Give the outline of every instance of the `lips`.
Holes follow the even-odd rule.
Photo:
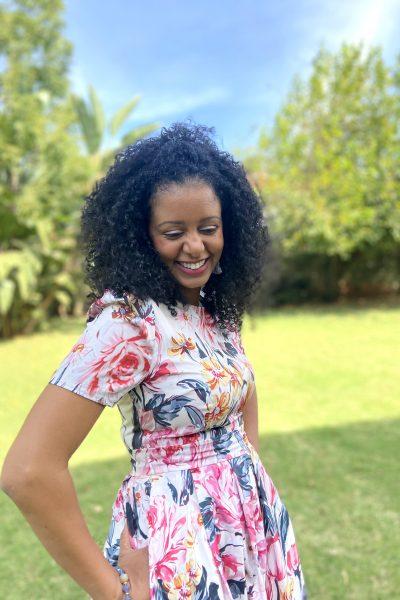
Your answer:
[[[209,257],[205,257],[207,258],[200,259],[197,261],[174,261],[177,262],[179,264],[185,264],[183,263],[190,264],[194,264],[199,263],[205,261],[207,261]]]
[[[195,269],[194,269],[190,267],[186,267],[179,261],[175,261],[175,263],[179,269],[180,270],[185,274],[194,276],[202,274],[208,267],[208,262],[210,258],[211,257],[207,257],[204,262],[201,266]],[[200,262],[202,261],[195,261],[197,262],[186,263],[189,264],[195,264]]]

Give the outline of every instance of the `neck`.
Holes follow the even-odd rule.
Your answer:
[[[181,290],[186,302],[193,305],[198,306],[200,305],[200,288],[192,289],[188,289],[186,288]]]

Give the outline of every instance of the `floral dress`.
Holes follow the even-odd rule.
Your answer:
[[[149,586],[151,600],[243,600],[300,600],[306,597],[303,577],[291,521],[274,485],[244,431],[242,409],[254,390],[254,373],[244,351],[238,329],[223,333],[204,306],[178,304],[176,317],[172,315],[166,306],[151,299],[141,300],[130,294],[118,297],[109,289],[90,306],[85,330],[49,381],[93,401],[112,407],[117,405],[122,417],[121,435],[130,455],[131,469],[123,481],[115,499],[108,536],[104,546],[104,555],[113,567],[117,566],[121,532],[127,522],[132,550],[148,545],[149,555]]]

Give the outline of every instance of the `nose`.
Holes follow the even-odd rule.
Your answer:
[[[188,233],[185,237],[183,245],[183,249],[184,253],[191,257],[195,258],[203,256],[204,252],[204,243],[201,237],[196,231],[192,233]]]

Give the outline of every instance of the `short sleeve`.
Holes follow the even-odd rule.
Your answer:
[[[69,390],[98,403],[112,407],[126,394],[153,373],[158,361],[158,336],[151,300],[139,300],[131,295],[118,298],[108,289],[102,297],[96,300],[89,309],[85,330],[56,370],[49,382]]]

